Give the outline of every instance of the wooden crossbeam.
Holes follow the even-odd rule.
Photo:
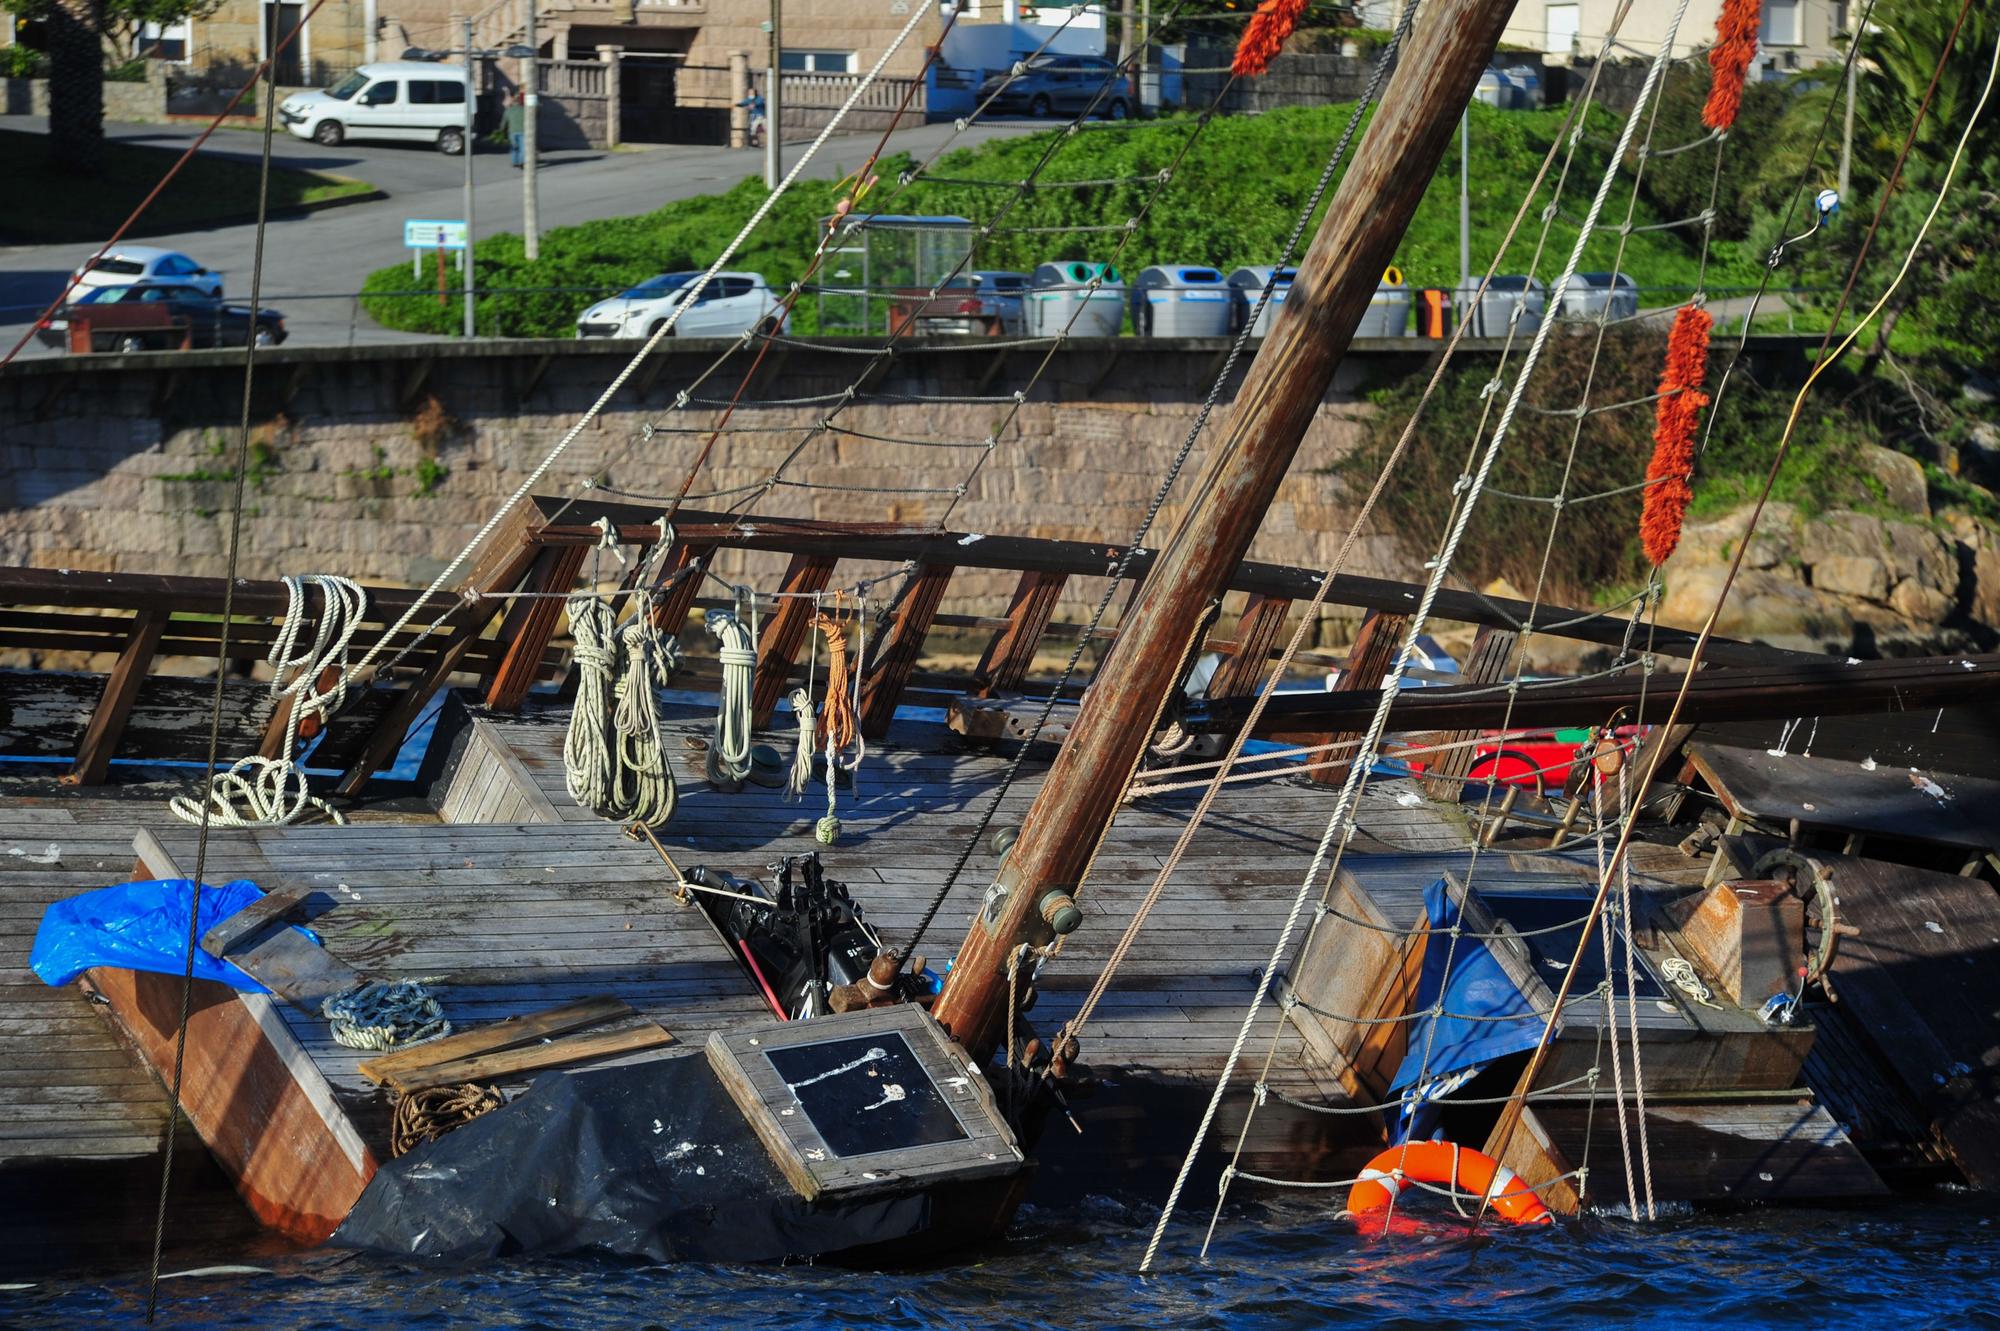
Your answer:
[[[1270,652],[1283,628],[1291,603],[1288,599],[1269,597],[1252,594],[1237,625],[1234,652],[1218,666],[1207,687],[1206,696],[1213,698],[1253,696],[1263,682]]]
[[[1023,572],[1010,604],[1005,627],[990,641],[974,673],[979,685],[974,696],[988,697],[1020,688],[1031,666],[1038,643],[1048,626],[1068,577],[1065,573]]]
[[[536,680],[538,668],[563,613],[564,601],[553,598],[571,590],[588,551],[577,547],[554,547],[541,550],[527,579],[527,590],[537,594],[515,602],[500,636],[507,648],[484,699],[488,707],[498,710],[518,710]]]
[[[1461,675],[1466,685],[1490,685],[1504,680],[1517,651],[1518,635],[1512,631],[1484,627],[1479,630]],[[1432,799],[1455,803],[1463,788],[1464,780],[1475,759],[1475,749],[1469,745],[1462,748],[1449,748],[1426,758],[1426,791]],[[1429,745],[1448,745],[1476,738],[1477,730],[1462,729],[1435,732],[1420,742]]]
[[[102,781],[113,757],[170,615],[162,610],[142,610],[135,616],[131,629],[80,742],[77,755],[62,784],[74,786],[95,785]]]
[[[753,730],[764,727],[786,689],[800,649],[811,631],[815,604],[809,597],[826,587],[838,562],[830,557],[795,555],[785,572],[780,588],[784,594],[774,615],[763,623],[753,696]]]
[[[858,716],[863,735],[874,740],[885,736],[899,700],[920,655],[923,644],[956,567],[950,564],[926,563],[918,567],[877,659],[878,665],[864,680]]]
[[[1117,544],[981,535],[899,523],[844,523],[821,520],[739,516],[683,509],[675,516],[675,529],[682,539],[745,548],[891,562],[942,563],[982,568],[1102,576],[1124,553]],[[1617,647],[1625,643],[1627,618],[1446,588],[1434,598],[1433,617],[1440,620],[1513,629],[1533,616],[1551,636]],[[636,543],[658,539],[657,512],[637,505],[598,501],[537,500],[552,515],[562,503],[561,520],[540,528],[532,538],[541,543],[595,544],[602,535],[591,523],[608,516],[618,527],[621,539]],[[1343,574],[1327,589],[1326,604],[1390,613],[1413,609],[1424,590],[1420,584]],[[1243,561],[1226,589],[1300,601],[1311,598],[1323,575],[1312,569]],[[1711,636],[1703,658],[1719,666],[1825,659],[1819,655]],[[1651,632],[1648,646],[1657,656],[1691,656],[1696,633],[1663,627]],[[1157,549],[1134,553],[1127,576],[1142,579],[1158,559]]]

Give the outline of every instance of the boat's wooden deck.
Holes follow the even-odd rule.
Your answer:
[[[11,799],[0,805],[0,1023],[0,1166],[46,1159],[114,1159],[157,1155],[167,1116],[167,1095],[75,988],[54,989],[42,984],[26,967],[42,911],[53,901],[131,877],[133,827],[81,818],[71,804],[43,804]]]

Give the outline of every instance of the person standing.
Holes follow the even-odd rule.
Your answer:
[[[526,114],[524,94],[517,89],[511,96],[503,114],[503,128],[509,139],[512,166],[517,169],[524,167],[525,153],[524,147]]]
[[[748,110],[747,140],[751,147],[761,147],[766,133],[766,104],[764,96],[753,81],[748,95],[735,104]]]

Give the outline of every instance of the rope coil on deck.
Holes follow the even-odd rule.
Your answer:
[[[373,1051],[407,1048],[439,1040],[452,1033],[452,1024],[444,1015],[441,1004],[424,982],[409,980],[369,983],[323,1000],[320,1013],[330,1022],[332,1039],[344,1047]]]
[[[456,1086],[434,1087],[397,1096],[392,1114],[390,1150],[391,1158],[399,1158],[418,1146],[435,1141],[457,1128],[507,1104],[506,1097],[497,1087],[475,1083]]]
[[[310,809],[319,809],[340,826],[346,819],[326,801],[312,794],[303,768],[297,760],[301,727],[308,721],[332,717],[345,703],[348,685],[347,663],[352,639],[367,613],[368,592],[355,580],[327,573],[284,577],[288,600],[284,620],[266,659],[275,671],[268,691],[275,707],[285,710],[284,744],[278,758],[250,755],[211,777],[206,802],[209,822],[228,827],[274,826],[294,823]],[[311,647],[300,653],[297,646],[306,620],[307,588],[318,587],[324,602]],[[171,797],[168,808],[182,821],[198,825],[204,821],[204,802],[185,795]],[[319,681],[330,674],[334,678],[323,692]]]

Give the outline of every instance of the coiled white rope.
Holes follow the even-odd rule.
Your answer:
[[[749,625],[730,611],[710,611],[705,620],[709,632],[717,639],[722,672],[717,718],[706,761],[706,775],[712,786],[732,792],[739,789],[751,766],[752,688],[757,658],[757,631],[754,601],[739,597],[739,605],[748,600]]]
[[[789,696],[798,731],[793,760],[787,783],[787,798],[794,800],[802,799],[811,779],[814,754],[814,712],[811,695],[807,688],[794,688]]]
[[[323,1000],[321,1012],[330,1021],[332,1039],[344,1047],[366,1050],[405,1048],[438,1040],[450,1034],[453,1026],[443,1013],[440,1003],[423,982],[410,980],[366,984]]]
[[[668,822],[677,805],[678,793],[660,729],[656,689],[666,683],[677,659],[674,650],[642,611],[620,631],[609,603],[591,595],[567,601],[578,681],[564,752],[566,787],[577,804],[609,820],[658,827]]]
[[[290,824],[315,807],[337,824],[345,825],[344,817],[324,800],[312,795],[303,768],[295,761],[301,725],[309,718],[329,718],[344,704],[348,685],[347,660],[352,639],[366,615],[368,595],[359,582],[335,575],[313,574],[284,577],[288,600],[283,624],[266,658],[275,671],[268,692],[275,706],[289,708],[282,752],[276,759],[251,754],[210,778],[207,815],[212,824],[241,827]],[[297,649],[305,621],[309,587],[318,587],[324,602],[312,645],[302,653]],[[181,820],[199,826],[205,816],[202,802],[190,796],[173,796],[168,807]],[[335,676],[323,693],[318,681],[330,671]]]

